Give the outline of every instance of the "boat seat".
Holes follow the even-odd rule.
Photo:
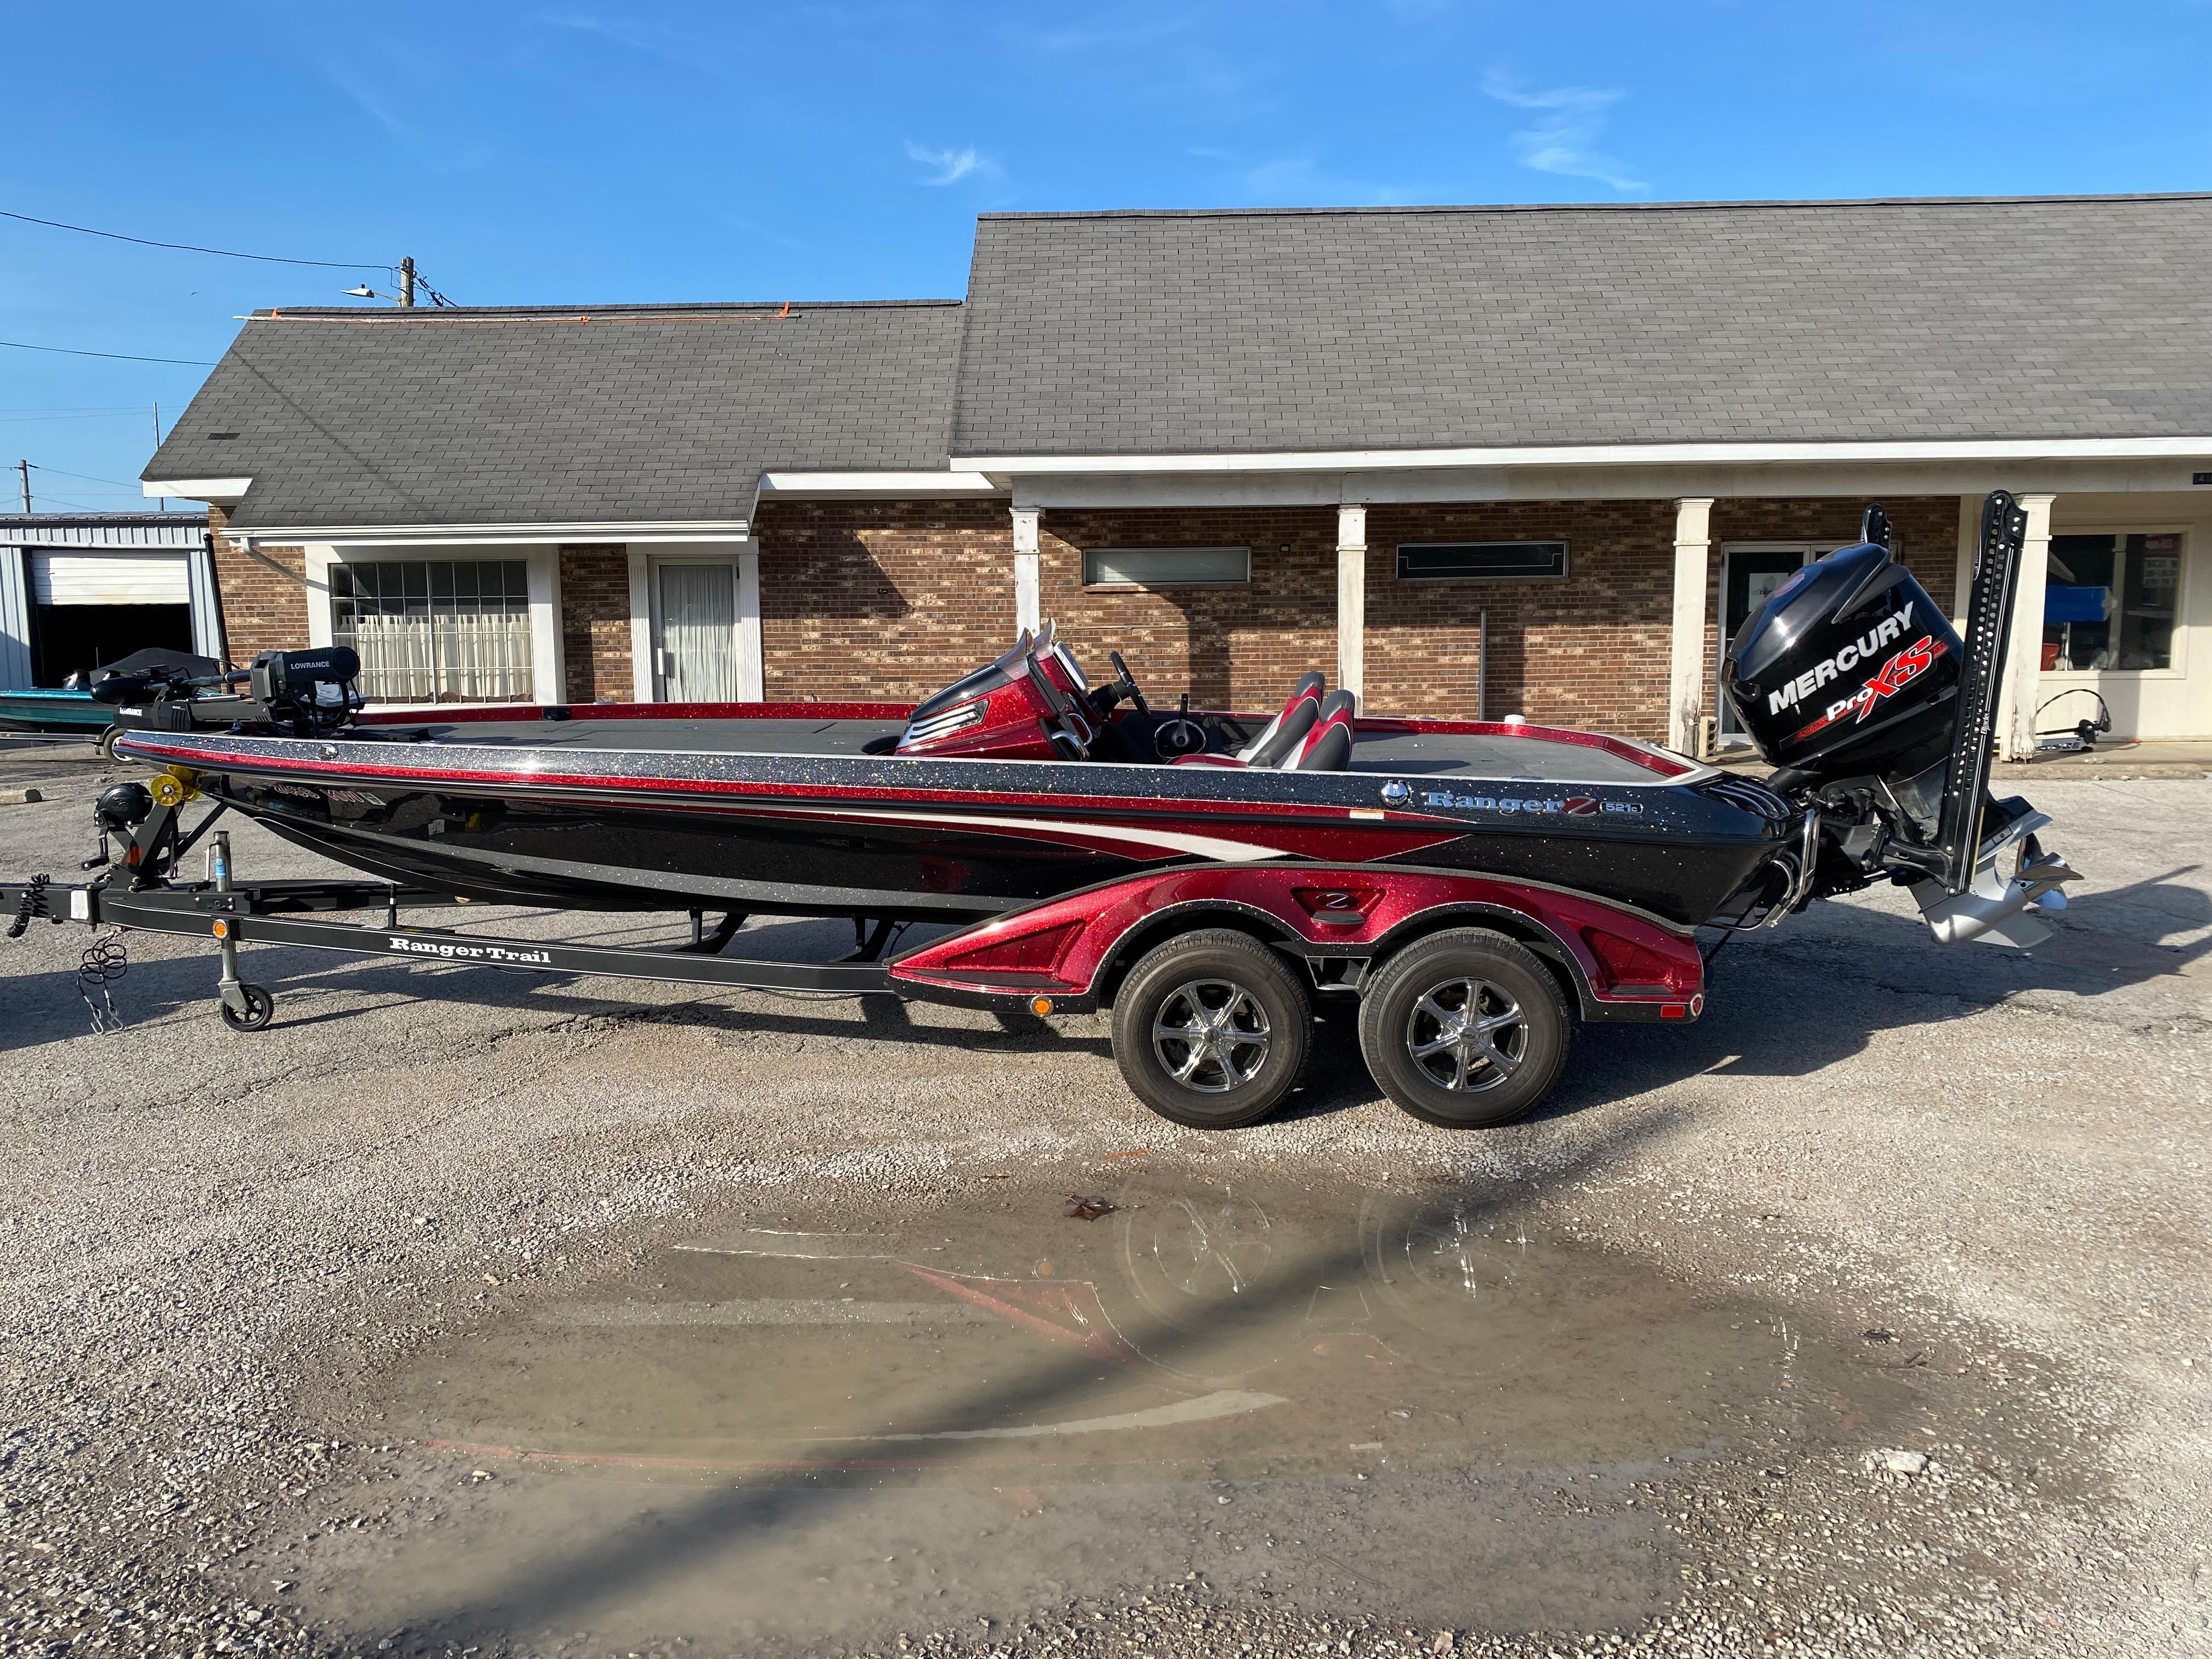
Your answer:
[[[1319,720],[1326,681],[1320,671],[1310,671],[1302,677],[1282,709],[1253,741],[1235,752],[1233,759],[1247,766],[1259,768],[1277,767]]]
[[[1347,770],[1353,748],[1356,700],[1352,691],[1340,689],[1321,703],[1317,719],[1297,744],[1277,764],[1276,769],[1292,771],[1338,772]]]

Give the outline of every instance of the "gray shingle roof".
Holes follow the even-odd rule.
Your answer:
[[[942,467],[961,315],[956,301],[792,307],[702,306],[289,311],[249,321],[144,471],[148,479],[252,476],[255,482],[231,522],[240,526],[729,520],[748,515],[759,476],[769,469]]]
[[[2212,433],[2212,196],[1638,206],[986,216],[978,227],[951,449],[959,456],[1269,451],[1642,442],[2197,435]]]

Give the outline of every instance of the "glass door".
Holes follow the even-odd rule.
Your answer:
[[[738,699],[738,566],[732,562],[665,562],[656,565],[654,665],[658,697],[672,702],[728,702]]]
[[[1721,580],[1718,660],[1724,660],[1730,641],[1772,594],[1813,556],[1813,550],[1804,545],[1724,548]],[[1721,738],[1741,738],[1746,735],[1723,690],[1715,698]]]

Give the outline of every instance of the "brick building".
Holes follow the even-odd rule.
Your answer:
[[[385,701],[919,698],[998,653],[1017,627],[1052,617],[1084,653],[1119,647],[1156,694],[1237,708],[1272,707],[1300,672],[1319,665],[1378,713],[1510,714],[1695,745],[1729,735],[1715,681],[1723,638],[1800,562],[1853,538],[1863,503],[1883,501],[1929,594],[1955,611],[1981,496],[1999,485],[2021,496],[2032,539],[2008,683],[2014,742],[2062,691],[2102,696],[2123,733],[2212,736],[2212,196],[1899,202],[985,216],[964,301],[257,313],[146,470],[147,491],[209,501],[231,651],[337,640],[357,645]]]

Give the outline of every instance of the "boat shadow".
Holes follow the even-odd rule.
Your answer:
[[[857,996],[758,991],[710,984],[676,987],[680,1000],[626,998],[623,981],[598,975],[343,956],[301,947],[267,945],[241,952],[240,977],[274,994],[276,1017],[264,1032],[239,1035],[239,1042],[277,1042],[285,1033],[369,1020],[397,1006],[420,1005],[428,1012],[443,1001],[532,1017],[657,1023],[715,1030],[838,1039],[871,1037],[933,1047],[1039,1054],[1071,1050],[1107,1057],[1111,1049],[1104,1034],[1061,1030],[1020,1008],[985,1012],[965,1023],[916,1019],[908,1003],[890,993]],[[74,969],[90,933],[55,929],[41,966],[1,981],[9,1012],[0,1024],[0,1054],[88,1035],[93,1018]],[[217,1017],[218,957],[210,950],[127,960],[126,972],[104,987],[125,1026],[150,1025],[182,1018]],[[829,931],[812,921],[747,931],[753,950],[785,947],[773,960],[820,960],[794,953]],[[654,943],[652,928],[599,929],[592,943]],[[47,944],[46,924],[38,924],[32,944]],[[144,936],[125,934],[126,952]]]
[[[1857,1056],[1880,1031],[1951,1023],[2024,995],[2076,1001],[2088,1018],[2119,1018],[2122,994],[2153,988],[2126,1015],[2145,1021],[2194,1019],[2191,969],[2212,950],[2212,896],[2185,879],[2198,872],[2192,865],[2087,899],[2063,921],[2060,937],[2031,954],[1990,945],[1938,945],[1915,916],[1864,906],[1821,905],[1777,931],[1734,941],[1714,963],[1707,1013],[1695,1024],[1582,1024],[1566,1072],[1537,1121],[1656,1090],[1698,1074],[1806,1077]],[[277,994],[277,1020],[262,1037],[368,1018],[395,1005],[452,1000],[529,1015],[646,1021],[729,1031],[847,1038],[861,1036],[943,1048],[990,1048],[1011,1054],[1110,1053],[1102,1020],[1043,1020],[1017,1008],[970,1020],[918,1019],[911,1006],[890,994],[826,1000],[701,985],[673,1000],[627,999],[621,981],[598,975],[343,957],[295,947],[262,946],[244,954],[244,975]],[[0,1022],[0,1053],[85,1034],[90,1019],[72,969],[88,934],[55,929],[43,965],[7,981],[10,1017]],[[214,1010],[217,962],[212,950],[139,959],[110,988],[122,1018],[133,1025]],[[1307,1073],[1278,1118],[1326,1116],[1381,1099],[1360,1056],[1353,1020],[1341,1015],[1317,1023]],[[752,927],[741,935],[749,953],[817,961],[842,945],[842,924],[803,921]],[[608,919],[595,943],[665,943],[666,920]],[[2161,999],[2156,981],[2170,980],[2178,994]]]
[[[1531,1121],[1540,1122],[1666,1088],[1693,1077],[1806,1078],[1856,1058],[1881,1034],[1917,1026],[1940,1027],[2027,996],[2037,1006],[2100,1020],[2203,1028],[2205,997],[2191,969],[2212,953],[2212,896],[2186,880],[2201,869],[2193,864],[2087,898],[2059,921],[2059,936],[2030,953],[1982,944],[1939,945],[1916,915],[1858,905],[1819,905],[1777,930],[1733,941],[1711,965],[1708,1010],[1695,1024],[1580,1024],[1563,1079]],[[1352,1023],[1322,1023],[1305,1081],[1279,1118],[1319,1116],[1354,1109],[1382,1098],[1362,1062]]]

